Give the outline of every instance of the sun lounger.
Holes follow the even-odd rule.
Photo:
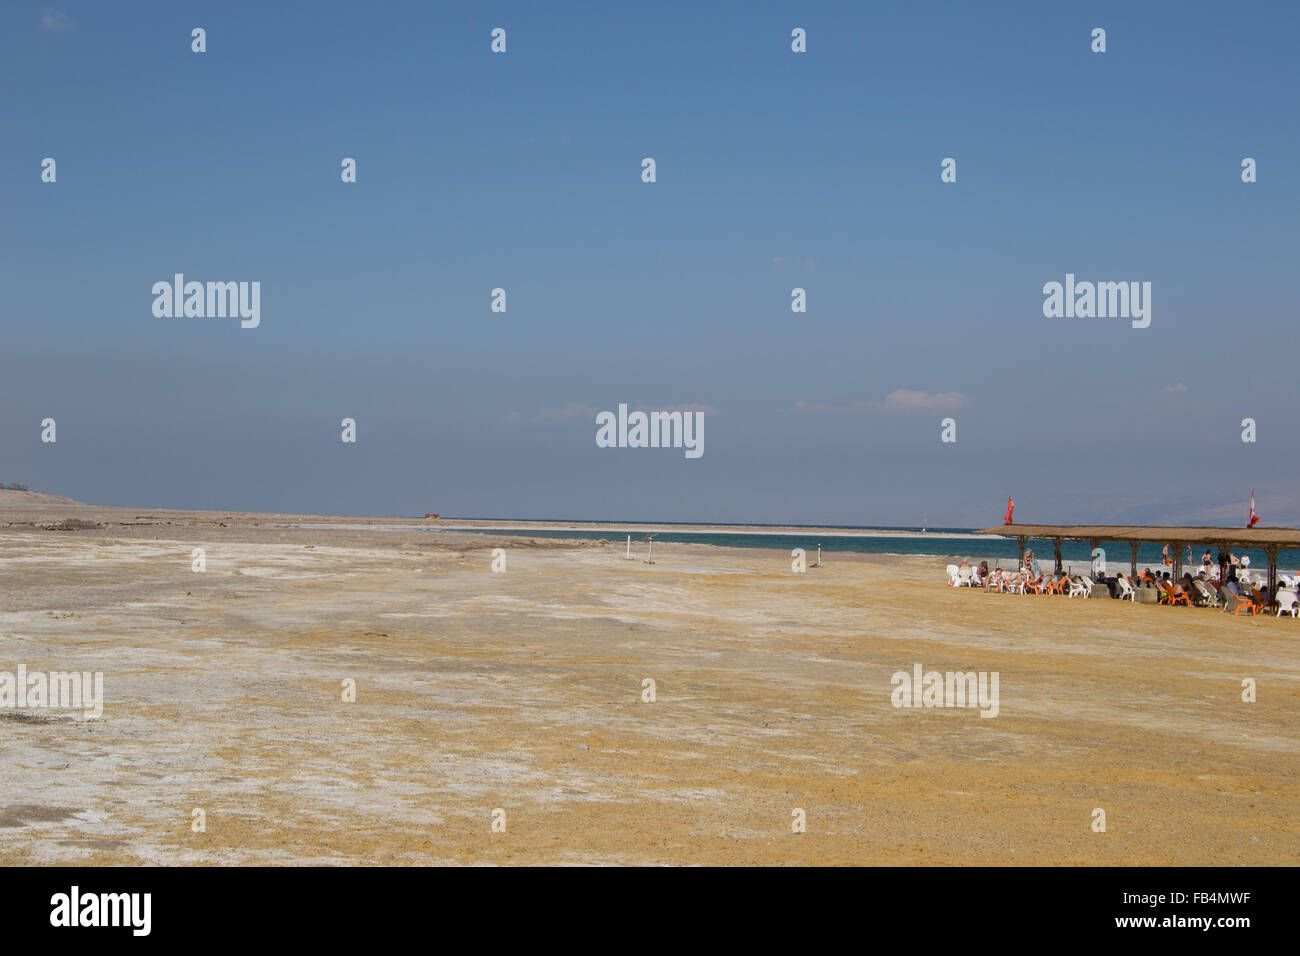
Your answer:
[[[1236,595],[1226,588],[1220,588],[1220,596],[1223,601],[1223,611],[1231,611],[1235,617],[1244,609],[1250,614],[1254,615],[1258,613],[1258,609],[1253,600]]]
[[[1202,601],[1202,606],[1217,607],[1220,603],[1216,592],[1206,586],[1202,581],[1194,579],[1192,584],[1200,596]]]
[[[1297,606],[1297,593],[1289,590],[1282,590],[1277,593],[1278,609],[1277,616],[1280,617],[1284,613],[1290,614],[1294,618],[1300,615],[1300,607]]]

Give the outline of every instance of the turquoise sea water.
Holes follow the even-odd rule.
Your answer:
[[[788,550],[802,548],[814,555],[819,544],[824,552],[917,555],[957,559],[968,558],[974,563],[987,559],[991,566],[998,562],[1005,566],[1014,563],[1018,553],[1015,539],[971,535],[974,529],[954,528],[928,528],[923,536],[917,536],[921,528],[879,528],[862,530],[914,532],[910,535],[862,537],[839,535],[813,526],[797,533],[748,533],[679,531],[669,530],[655,534],[655,543],[698,543],[725,547]],[[643,532],[622,532],[606,527],[599,530],[566,530],[544,531],[520,528],[520,536],[622,541],[631,533],[634,552],[646,550]],[[1122,542],[1103,542],[1108,571],[1127,571],[1130,560],[1129,546]],[[1087,567],[1091,559],[1091,550],[1084,542],[1064,542],[1061,549],[1064,563]],[[1162,554],[1159,544],[1144,544],[1138,551],[1138,568],[1161,568]],[[1054,559],[1052,541],[1030,539],[1028,546],[1032,548],[1041,566],[1050,570]],[[1300,569],[1300,551],[1281,551],[1278,570],[1293,573]],[[1268,565],[1264,552],[1249,549],[1235,553],[1249,555],[1251,567],[1264,574]],[[1207,546],[1201,545],[1192,549],[1191,563],[1198,564]],[[456,533],[510,533],[509,528]],[[1217,549],[1211,548],[1212,560],[1217,561]],[[564,522],[579,527],[586,522]],[[654,525],[671,528],[667,522]]]

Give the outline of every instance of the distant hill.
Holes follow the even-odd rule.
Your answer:
[[[0,508],[12,509],[30,507],[38,507],[50,505],[77,505],[82,503],[70,498],[27,491],[21,491],[6,489],[0,489]]]

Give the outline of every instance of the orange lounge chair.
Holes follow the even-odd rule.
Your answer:
[[[1191,607],[1188,595],[1184,593],[1176,593],[1169,582],[1163,581],[1159,583],[1163,592],[1163,602],[1171,606],[1175,606],[1180,603],[1186,606]]]

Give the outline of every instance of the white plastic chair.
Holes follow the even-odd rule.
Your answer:
[[[949,564],[946,569],[949,579],[948,586],[953,587],[958,586],[958,578],[959,570],[957,565]]]
[[[1128,578],[1122,576],[1118,578],[1119,596],[1120,600],[1129,600],[1136,603],[1136,591],[1133,587]]]
[[[1219,600],[1217,591],[1206,586],[1206,584],[1198,579],[1193,579],[1193,586],[1208,606],[1216,608],[1219,604]]]
[[[968,565],[959,568],[959,574],[960,586],[970,587],[972,584],[973,569]]]
[[[1089,595],[1092,589],[1093,583],[1089,577],[1085,576],[1081,576],[1078,580],[1072,580],[1069,588],[1068,597],[1072,598],[1077,596],[1086,599]]]
[[[1288,613],[1294,618],[1300,616],[1300,607],[1297,606],[1297,596],[1296,592],[1288,590],[1280,590],[1277,595],[1277,599],[1279,606],[1277,617],[1281,617],[1283,613]]]

